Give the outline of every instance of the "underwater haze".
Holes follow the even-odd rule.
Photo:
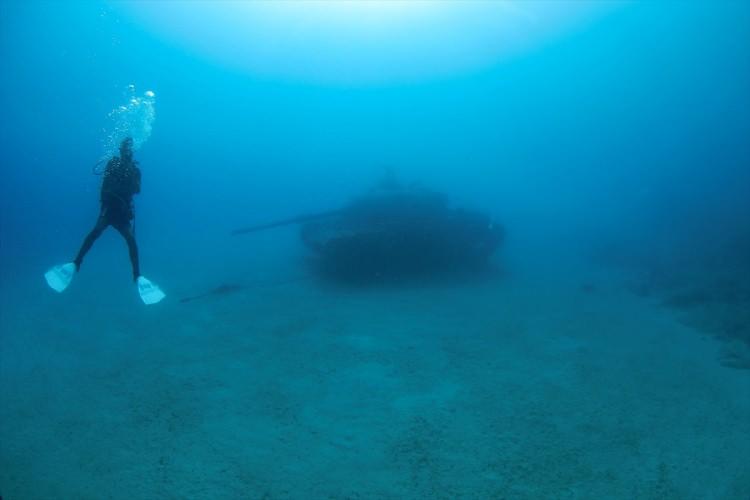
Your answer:
[[[1,499],[696,499],[747,500],[750,496],[750,2],[516,1],[52,2],[0,1],[0,363],[0,495]],[[143,274],[167,294],[159,304],[142,304],[124,239],[113,227],[104,230],[63,294],[48,288],[44,275],[52,266],[71,262],[99,216],[102,171],[129,136],[142,178],[132,224]],[[238,229],[287,221],[266,229],[233,235]]]

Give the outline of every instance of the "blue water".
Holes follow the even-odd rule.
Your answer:
[[[744,2],[363,3],[121,2],[9,2],[0,3],[0,152],[0,494],[4,499],[99,498],[686,498],[750,499],[750,27],[750,5]],[[230,237],[234,228],[340,207],[375,184],[389,167],[402,179],[445,194],[457,206],[486,213],[505,227],[506,237],[485,276],[351,287],[320,278],[294,226]],[[57,295],[42,278],[50,266],[70,261],[98,216],[100,178],[91,171],[124,135],[134,136],[144,184],[134,203],[142,272],[168,294],[162,303],[145,307],[133,285],[126,246],[112,228],[97,241],[69,288]],[[230,284],[230,292],[181,301]]]

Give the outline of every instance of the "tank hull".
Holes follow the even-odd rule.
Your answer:
[[[300,229],[303,242],[311,249],[314,255],[312,262],[324,275],[338,280],[363,283],[462,273],[487,269],[493,254],[501,244],[504,236],[502,227],[493,223],[487,215],[449,207],[442,196],[430,192],[400,192],[391,194],[366,196],[345,207],[336,217],[305,223]]]

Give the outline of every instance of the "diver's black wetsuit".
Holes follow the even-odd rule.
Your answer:
[[[122,159],[114,156],[108,163],[104,171],[100,197],[101,203],[101,210],[95,226],[85,239],[74,261],[78,270],[84,257],[95,241],[108,226],[112,225],[123,237],[127,243],[135,281],[140,275],[138,253],[132,221],[134,217],[132,198],[134,194],[140,193],[141,179],[141,172],[132,159]]]

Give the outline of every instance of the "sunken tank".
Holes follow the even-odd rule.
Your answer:
[[[475,272],[487,269],[492,255],[502,242],[504,234],[502,226],[495,224],[487,214],[450,207],[447,198],[441,194],[417,187],[384,189],[382,187],[354,200],[350,204],[326,217],[307,221],[301,224],[300,231],[301,239],[314,254],[312,262],[323,275],[341,281],[363,283],[398,280]]]

